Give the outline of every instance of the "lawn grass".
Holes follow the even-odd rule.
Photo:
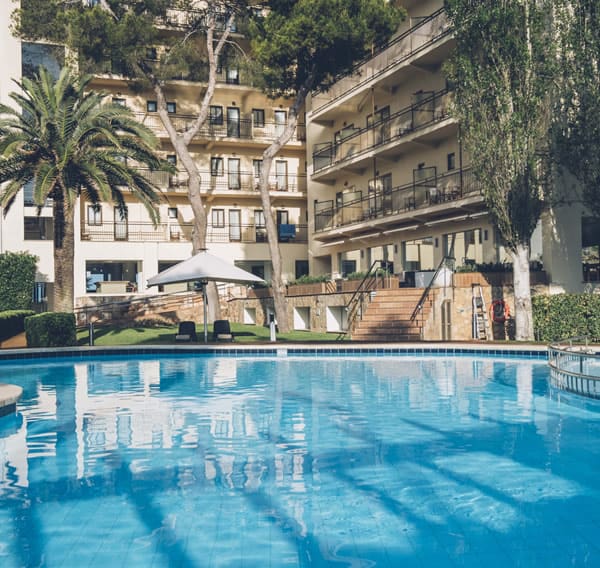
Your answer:
[[[177,332],[178,326],[152,327],[130,327],[122,328],[105,326],[94,328],[94,345],[101,346],[175,344],[175,336]],[[234,335],[234,343],[245,343],[270,342],[270,331],[268,327],[235,323],[231,323],[231,328]],[[292,331],[286,334],[277,333],[277,342],[310,342],[337,341],[339,333],[318,333],[306,331]],[[89,337],[87,329],[78,331],[77,337],[78,345],[89,345]],[[199,343],[203,343],[203,326],[199,323],[196,327]],[[212,325],[208,325],[208,331],[209,343],[212,343]]]

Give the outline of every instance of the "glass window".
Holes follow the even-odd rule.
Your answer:
[[[230,241],[235,242],[241,241],[241,210],[237,209],[230,209],[229,212],[229,237]]]
[[[113,103],[121,106],[126,107],[126,99],[121,97],[113,97],[112,100]]]
[[[456,266],[461,266],[479,264],[483,263],[483,250],[481,229],[474,229],[461,232],[446,234],[443,237],[444,255],[456,259]]]
[[[168,208],[168,218],[171,219],[177,219],[178,215],[178,211],[177,207],[172,207]]]
[[[240,158],[228,158],[228,183],[229,189],[237,190],[241,189]]]
[[[211,105],[210,109],[209,118],[209,123],[212,125],[223,125],[223,107],[219,106]]]
[[[211,213],[212,223],[213,228],[221,228],[225,227],[225,213],[224,209],[212,209]]]
[[[275,110],[274,114],[275,122],[275,135],[278,136],[282,134],[284,129],[287,122],[287,112],[283,110]]]
[[[154,47],[148,47],[150,48],[146,48],[146,59],[153,60],[157,60],[157,49]]]
[[[153,100],[148,100],[147,103],[147,112],[157,112],[157,102]]]
[[[252,112],[253,121],[253,125],[256,127],[264,127],[265,125],[265,113],[264,109],[253,109]]]
[[[449,153],[447,156],[447,170],[450,171],[455,169],[456,168],[456,164],[455,153]]]
[[[582,256],[583,282],[600,282],[600,219],[589,217],[582,217]]]
[[[434,241],[432,237],[425,237],[425,238],[402,242],[402,253],[403,269],[407,271],[435,270],[434,255]]]
[[[87,225],[102,225],[102,211],[101,206],[97,204],[95,205],[87,205]]]
[[[219,177],[224,175],[224,163],[223,158],[219,157],[211,157],[211,177]]]
[[[229,84],[239,84],[239,69],[236,67],[228,67],[226,70],[226,83]]]
[[[24,217],[24,240],[53,240],[53,218],[36,216],[34,217]]]
[[[172,164],[175,165],[177,164],[177,156],[174,154],[170,154],[166,156],[167,161]]]
[[[171,114],[175,114],[177,111],[177,109],[176,102],[170,101],[166,103],[167,108],[167,112]]]

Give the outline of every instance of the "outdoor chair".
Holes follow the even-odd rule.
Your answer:
[[[174,339],[177,341],[185,341],[189,342],[193,341],[197,341],[196,328],[195,322],[191,321],[180,321],[178,332]]]
[[[233,341],[234,336],[230,328],[230,324],[228,320],[215,320],[213,326],[213,341]]]

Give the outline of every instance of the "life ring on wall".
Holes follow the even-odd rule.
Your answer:
[[[508,304],[502,299],[493,300],[490,306],[490,312],[491,318],[494,323],[504,323],[510,316],[510,312]]]

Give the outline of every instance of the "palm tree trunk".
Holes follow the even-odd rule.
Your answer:
[[[54,206],[54,303],[53,311],[58,312],[73,312],[74,306],[74,211],[69,208],[61,198],[54,198]]]

